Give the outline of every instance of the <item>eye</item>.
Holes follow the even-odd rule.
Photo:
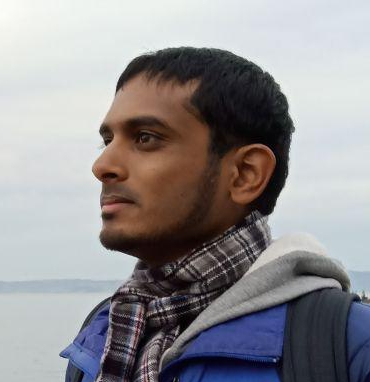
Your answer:
[[[136,143],[145,145],[146,144],[153,143],[160,138],[155,135],[147,132],[139,132],[136,137]]]

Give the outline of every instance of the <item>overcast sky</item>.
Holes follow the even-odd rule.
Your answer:
[[[370,173],[368,157],[370,150],[369,70],[370,66],[370,2],[365,0],[350,1],[281,1],[192,0],[182,1],[90,1],[60,0],[0,1],[0,171],[0,219],[1,235],[0,280],[26,280],[44,278],[66,278],[123,279],[131,272],[135,260],[125,255],[104,250],[97,239],[100,229],[99,184],[92,176],[91,165],[99,153],[98,128],[112,100],[116,80],[128,62],[139,53],[166,47],[187,45],[224,48],[250,59],[272,74],[288,97],[296,129],[292,145],[291,172],[275,212],[270,219],[274,237],[290,232],[305,231],[313,233],[327,247],[329,255],[336,258],[351,270],[370,270],[370,257],[368,239],[370,232]]]

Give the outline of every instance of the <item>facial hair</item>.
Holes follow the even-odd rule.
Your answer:
[[[217,189],[220,172],[220,159],[213,154],[209,154],[208,162],[204,170],[200,176],[198,186],[193,198],[192,204],[186,216],[182,219],[175,222],[170,226],[164,227],[160,230],[151,232],[146,235],[142,234],[137,236],[131,235],[126,235],[121,232],[112,230],[102,230],[99,237],[102,245],[107,249],[135,255],[141,248],[153,248],[153,252],[158,252],[160,248],[173,247],[186,241],[196,241],[197,237],[193,237],[198,234],[194,232],[194,227],[198,227],[207,215],[212,207]]]

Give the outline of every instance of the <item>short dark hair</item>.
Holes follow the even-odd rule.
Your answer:
[[[273,212],[278,197],[285,183],[288,172],[289,152],[292,133],[294,129],[293,123],[288,111],[288,101],[271,75],[252,62],[225,50],[210,48],[179,47],[165,49],[141,55],[132,60],[121,75],[116,86],[116,93],[128,81],[140,73],[145,73],[149,79],[156,78],[162,81],[174,81],[183,84],[195,79],[200,82],[189,101],[198,111],[201,119],[211,128],[211,150],[221,158],[232,148],[247,144],[260,143],[269,147],[273,152],[276,158],[276,166],[273,174],[265,190],[253,203],[252,207],[267,215]]]

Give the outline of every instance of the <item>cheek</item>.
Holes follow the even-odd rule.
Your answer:
[[[190,201],[197,190],[201,175],[199,170],[200,166],[192,162],[187,162],[183,161],[177,165],[169,165],[170,161],[160,166],[151,166],[146,168],[142,175],[141,195],[143,199],[143,205],[148,208],[158,210],[173,210],[175,213],[187,206]]]

